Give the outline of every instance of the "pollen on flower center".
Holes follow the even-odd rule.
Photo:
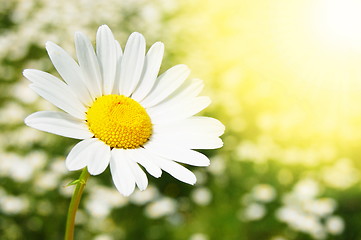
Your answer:
[[[97,98],[87,112],[87,122],[90,130],[94,135],[97,138],[101,140],[111,147],[115,148],[130,149],[138,148],[148,141],[152,133],[152,124],[149,116],[144,108],[139,103],[132,99],[123,95],[107,95]]]

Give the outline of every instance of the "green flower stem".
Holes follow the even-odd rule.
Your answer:
[[[76,184],[76,187],[72,196],[71,202],[70,203],[68,212],[66,225],[65,240],[73,240],[74,238],[74,232],[75,218],[76,214],[80,201],[81,197],[87,181],[90,175],[87,170],[87,168],[84,168],[78,180],[75,181],[70,184]]]

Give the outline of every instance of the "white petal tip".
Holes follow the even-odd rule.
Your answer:
[[[222,139],[218,137],[217,138],[217,139],[214,145],[212,145],[214,146],[208,149],[217,149],[223,147],[224,144]]]
[[[56,44],[50,41],[47,41],[45,45],[45,47],[49,55],[56,53],[60,51],[61,51],[61,47],[60,47]]]
[[[108,165],[104,168],[97,168],[95,169],[89,168],[89,164],[88,166],[88,171],[90,175],[95,176],[100,174],[104,172]]]
[[[193,78],[192,80],[191,78],[191,82],[194,84],[195,84],[199,85],[202,89],[204,86],[204,81],[201,79],[197,78]]]
[[[23,72],[22,72],[24,77],[29,78],[27,77],[28,75],[31,71],[31,69],[24,69]]]
[[[204,96],[204,100],[206,104],[205,104],[207,108],[212,102],[212,101],[210,97]]]
[[[197,179],[195,175],[193,173],[191,177],[190,176],[187,183],[189,183],[191,185],[195,185],[197,181]]]
[[[24,119],[24,123],[28,126],[29,126],[30,119],[28,118],[31,116],[29,116]]]
[[[109,25],[104,24],[100,26],[99,29],[102,28],[111,29],[107,26]]]
[[[111,33],[112,32],[110,28],[106,25],[104,24],[105,25],[101,25],[98,29],[99,34],[101,32],[110,32]]]
[[[45,46],[48,51],[49,49],[48,48],[55,45],[54,44],[54,43],[50,41],[46,41]]]
[[[162,172],[161,172],[158,174],[153,176],[156,178],[160,178],[162,176]]]
[[[24,119],[24,124],[29,127],[31,127],[29,124],[28,120],[26,119]]]
[[[29,80],[29,81],[33,82],[32,78],[37,76],[34,76],[41,71],[33,69],[26,69],[24,70],[23,71],[23,76]]]
[[[128,41],[131,39],[140,41],[145,43],[145,39],[143,35],[141,33],[137,32],[134,32],[129,36],[129,40]]]
[[[131,37],[138,37],[143,36],[141,33],[137,32],[133,32],[130,36]]]
[[[33,79],[34,78],[38,78],[39,76],[39,74],[44,74],[44,72],[39,71],[41,70],[31,69],[24,69],[23,72],[23,76],[27,78],[29,81],[33,82],[32,78]],[[47,74],[46,72],[45,74]]]
[[[178,68],[179,71],[183,71],[188,73],[189,75],[190,71],[190,68],[185,64],[179,64],[173,67]]]
[[[75,39],[77,39],[82,38],[84,35],[82,32],[78,31],[77,32],[76,31],[74,35]]]
[[[76,171],[80,169],[74,167],[74,166],[69,163],[70,161],[67,159],[66,158],[65,165],[68,171]]]
[[[164,48],[164,43],[162,42],[157,42],[153,44],[153,46],[161,49],[162,51]]]
[[[220,123],[221,129],[222,131],[221,135],[223,135],[225,131],[225,129],[226,129],[224,124]]]
[[[66,169],[69,171],[75,171],[73,170],[72,169],[72,168],[66,164]]]
[[[197,181],[196,176],[194,175],[190,176],[186,177],[188,178],[178,179],[179,180],[190,185],[195,185]]]
[[[119,192],[125,197],[129,197],[133,192],[134,191],[130,192]]]
[[[92,170],[89,170],[88,168],[88,173],[93,176],[100,174],[98,173],[97,173]]]
[[[30,127],[34,127],[32,125],[37,122],[37,120],[36,122],[37,118],[33,116],[36,116],[38,112],[34,112],[36,113],[33,113],[25,118],[24,121],[25,124]]]

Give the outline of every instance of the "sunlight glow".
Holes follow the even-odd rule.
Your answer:
[[[358,49],[359,51],[361,48],[361,1],[357,0],[324,0],[320,1],[315,11],[315,16],[314,22],[316,27],[315,32],[330,44],[334,47],[337,46],[341,46],[344,48],[354,50]]]
[[[292,141],[307,143],[313,142],[332,141],[339,144],[361,141],[361,94],[361,0],[273,0],[211,1],[203,0],[199,3],[189,0],[193,5],[193,16],[185,15],[182,20],[192,32],[192,42],[187,44],[195,46],[188,57],[187,63],[202,73],[198,75],[204,79],[214,79],[214,89],[223,89],[225,102],[232,103],[232,107],[227,107],[233,116],[239,116],[247,111],[245,104],[249,103],[251,107],[248,111],[255,111],[255,122],[261,122],[264,128],[286,144]],[[210,69],[209,65],[216,66]]]

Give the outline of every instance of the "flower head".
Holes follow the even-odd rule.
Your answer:
[[[139,33],[131,34],[123,51],[108,27],[104,25],[98,28],[96,39],[96,51],[86,36],[78,32],[74,35],[78,63],[65,51],[55,43],[47,42],[46,48],[53,64],[64,81],[48,73],[31,69],[24,70],[24,76],[33,83],[29,86],[42,97],[64,111],[42,111],[31,114],[24,120],[27,125],[40,130],[63,136],[82,140],[70,152],[66,159],[66,166],[71,172],[86,167],[91,175],[97,175],[103,172],[109,165],[114,183],[119,192],[126,196],[132,193],[136,185],[143,191],[148,185],[147,177],[140,165],[150,174],[155,177],[160,177],[163,170],[181,181],[191,184],[196,183],[196,177],[192,172],[176,162],[197,166],[209,166],[209,158],[193,149],[212,149],[221,147],[223,143],[219,136],[223,134],[225,128],[218,120],[206,117],[193,116],[209,105],[210,101],[208,97],[198,96],[203,87],[202,81],[197,79],[187,80],[190,71],[186,65],[176,65],[157,77],[163,56],[164,47],[161,42],[154,43],[145,55],[145,38]]]

